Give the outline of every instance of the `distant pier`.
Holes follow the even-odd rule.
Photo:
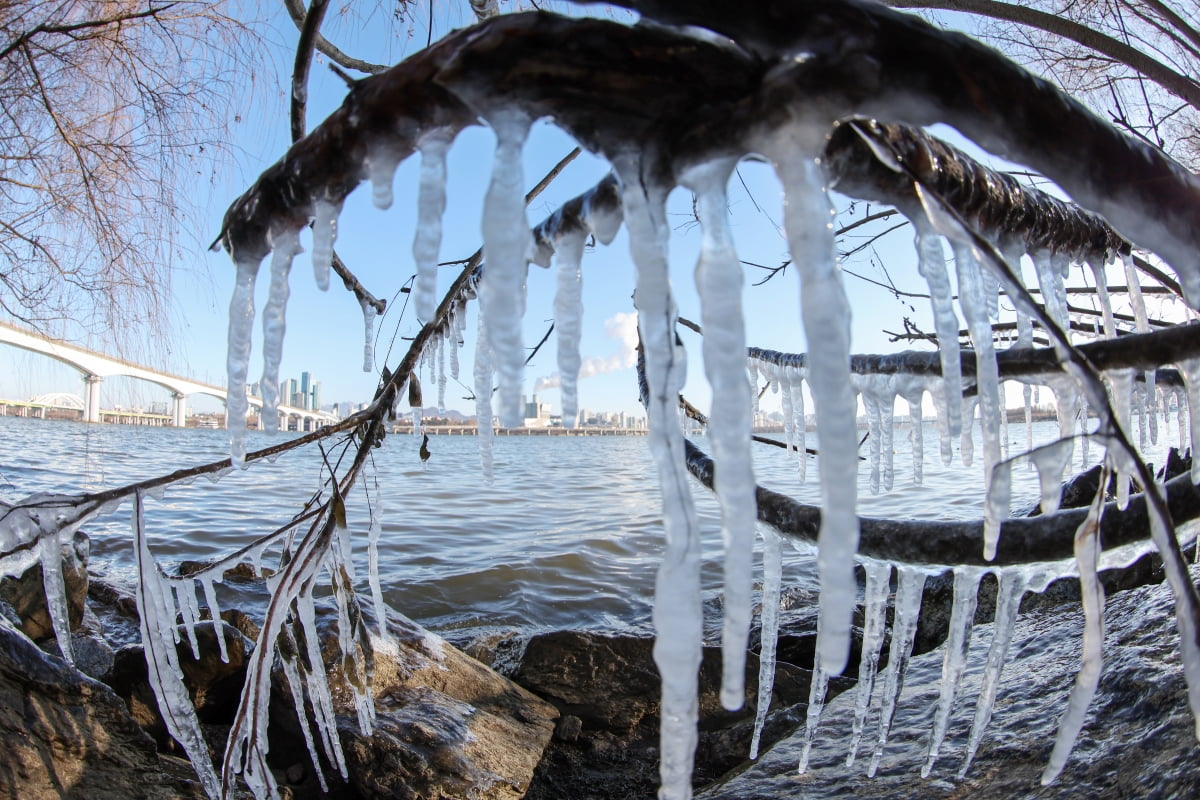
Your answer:
[[[493,431],[495,436],[644,436],[648,431],[644,428],[621,428],[597,426],[586,426],[573,429],[555,426],[553,427],[533,427],[511,428],[494,427]],[[421,432],[433,436],[477,436],[477,428],[473,425],[422,425]],[[414,431],[411,425],[394,425],[391,430],[397,434],[410,434]]]

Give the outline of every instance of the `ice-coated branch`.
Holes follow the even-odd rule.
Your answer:
[[[898,563],[924,565],[999,567],[1059,561],[1073,558],[1075,533],[1090,509],[1061,510],[1047,516],[1010,518],[1003,521],[995,560],[983,559],[983,521],[925,521],[860,517],[859,556]],[[820,509],[760,486],[757,490],[758,518],[789,538],[815,545],[820,519]],[[1112,549],[1149,539],[1150,523],[1143,494],[1135,496],[1123,512],[1110,502],[1103,512],[1100,537],[1105,549]],[[1163,486],[1172,519],[1179,523],[1200,517],[1200,492],[1184,473]],[[698,481],[711,488],[712,460],[690,441],[687,445],[687,468]]]

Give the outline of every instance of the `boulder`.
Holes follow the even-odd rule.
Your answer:
[[[36,641],[56,636],[53,627],[46,604],[42,566],[38,563],[28,569],[20,577],[0,579],[0,597],[11,606],[21,621],[20,628],[25,635]],[[73,547],[63,547],[62,574],[66,590],[69,622],[72,631],[78,630],[83,620],[88,587],[87,565],[90,549],[90,539],[81,531],[75,534]]]
[[[525,795],[531,776],[553,732],[558,714],[554,707],[406,619],[395,616],[389,626],[390,640],[372,638],[376,726],[368,736],[357,729],[338,659],[328,661],[333,696],[338,703],[340,733],[353,788],[364,798],[395,798],[433,800],[469,797],[481,800],[517,800]],[[327,641],[332,630],[322,636]]]
[[[0,797],[28,800],[196,800],[205,797],[187,763],[158,756],[154,743],[128,714],[124,702],[106,686],[81,674],[58,659],[47,655],[14,629],[0,622],[0,754]]]
[[[1039,784],[1079,662],[1082,615],[1077,607],[1037,608],[1019,618],[992,719],[976,757],[963,780],[955,779],[963,756],[990,635],[990,625],[979,626],[972,637],[970,661],[940,757],[927,780],[919,777],[939,690],[942,652],[934,652],[912,659],[887,747],[875,778],[866,778],[866,744],[852,767],[844,766],[855,700],[853,691],[836,698],[826,707],[806,775],[796,775],[802,737],[795,735],[698,795],[705,800],[770,800],[795,797],[799,791],[824,798],[947,798],[968,796],[975,800],[1159,797],[1191,797],[1200,783],[1200,758],[1178,654],[1179,647],[1170,591],[1162,585],[1134,589],[1109,597],[1106,614],[1106,661],[1097,695],[1089,709],[1079,741],[1057,782],[1045,788]],[[879,715],[876,710],[869,719],[865,741],[871,741]]]

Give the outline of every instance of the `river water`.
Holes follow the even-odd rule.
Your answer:
[[[657,480],[645,437],[498,437],[495,444],[496,480],[489,486],[479,475],[476,437],[430,437],[431,459],[423,466],[418,456],[419,438],[393,434],[373,455],[382,508],[381,580],[388,605],[457,641],[487,631],[573,629],[648,633],[655,573],[662,544]],[[76,493],[111,488],[228,456],[224,431],[96,425],[0,417],[0,498],[12,502],[36,492]],[[214,481],[203,479],[168,490],[161,501],[147,500],[146,519],[153,553],[170,572],[182,560],[205,560],[225,555],[287,522],[320,487],[321,451],[311,446]],[[928,519],[968,519],[982,517],[982,469],[957,462],[946,468],[940,461],[935,424],[925,422],[924,485],[913,487],[908,425],[896,426],[895,489],[873,497],[868,490],[869,463],[862,461],[859,473],[860,515]],[[115,582],[132,585],[133,570],[128,503],[113,514],[84,526],[92,541],[93,568]],[[810,503],[818,500],[816,462],[810,458],[807,483],[799,483],[793,458],[779,448],[755,445],[755,468],[760,484]],[[709,606],[720,594],[719,510],[707,490],[693,482],[704,542],[702,580]],[[802,546],[787,550],[784,585],[815,590],[815,550]],[[350,527],[361,531],[356,557],[362,579],[366,563],[367,503],[361,484],[347,501]],[[1032,504],[1037,494],[1036,473],[1019,466],[1014,471],[1014,508]],[[221,604],[254,603],[260,587],[235,585],[223,591],[243,594]],[[1034,443],[1049,441],[1057,432],[1056,422],[1034,423]],[[1024,424],[1009,427],[1013,455],[1025,446]],[[1175,424],[1147,459],[1161,464],[1163,446],[1176,440]],[[248,433],[248,450],[264,446],[280,434]],[[1081,455],[1077,447],[1071,472],[1078,471]],[[1091,447],[1093,464],[1101,450]]]

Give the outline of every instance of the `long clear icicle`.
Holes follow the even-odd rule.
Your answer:
[[[492,402],[493,370],[491,349],[486,336],[487,327],[486,312],[481,304],[478,310],[478,327],[474,363],[474,391],[476,402],[477,435],[482,475],[489,483],[494,479],[493,464],[493,444],[494,436]]]
[[[785,191],[785,223],[792,260],[799,266],[802,321],[808,346],[808,379],[814,402],[821,453],[819,464],[822,515],[818,537],[818,572],[820,591],[818,659],[826,673],[841,674],[849,657],[851,620],[855,598],[854,557],[858,547],[856,403],[850,381],[850,309],[837,267],[826,178],[818,161],[796,144],[812,137],[810,131],[784,126],[764,149],[774,162]]]
[[[182,745],[208,797],[215,800],[221,795],[220,782],[216,773],[187,688],[183,682],[176,644],[175,607],[169,599],[170,589],[157,563],[150,552],[144,531],[143,495],[140,490],[135,493],[133,515],[133,545],[138,578],[135,597],[140,619],[140,632],[148,667],[148,680],[157,700],[161,716],[171,736]]]
[[[583,231],[572,231],[561,236],[556,243],[557,285],[554,301],[555,327],[557,334],[557,364],[560,377],[560,391],[563,427],[574,428],[578,414],[578,376],[581,364],[580,347],[583,309],[581,260],[586,239]]]
[[[1028,580],[1025,572],[1018,568],[1004,571],[1000,577],[992,637],[987,656],[983,680],[969,737],[964,761],[958,772],[958,779],[965,777],[991,718],[995,699],[1020,605]]]
[[[270,267],[271,274],[268,298],[262,313],[263,347],[263,370],[260,388],[263,405],[261,411],[263,430],[278,431],[279,370],[285,333],[285,317],[289,291],[288,279],[294,256],[301,252],[298,230],[275,231],[272,236],[273,252]]]
[[[656,632],[654,658],[662,679],[662,719],[660,727],[660,800],[691,800],[691,779],[698,736],[698,671],[701,655],[702,627],[699,574],[699,530],[684,461],[683,439],[676,410],[686,374],[686,358],[675,342],[676,310],[671,291],[667,258],[666,187],[644,184],[638,157],[627,154],[614,163],[622,183],[622,199],[636,274],[635,303],[643,346],[648,396],[649,442],[661,483],[666,546],[657,576],[653,616]]]
[[[898,583],[894,608],[894,623],[888,663],[886,670],[878,735],[868,769],[868,776],[873,777],[877,770],[888,739],[897,704],[901,693],[914,641],[926,577],[924,572],[909,568],[898,568]]]
[[[363,364],[363,372],[369,373],[374,372],[374,325],[376,313],[375,309],[364,297],[359,300],[362,312],[364,331]]]
[[[749,753],[751,761],[758,758],[761,736],[769,711],[774,686],[782,579],[782,557],[780,537],[776,530],[763,526],[761,530],[763,545],[763,574],[761,631],[760,638],[758,697],[755,722]]]
[[[246,417],[249,404],[246,394],[246,381],[251,348],[251,336],[255,312],[254,305],[254,288],[260,260],[239,258],[236,262],[235,288],[230,302],[227,353],[227,371],[226,424],[230,442],[231,460],[234,466],[244,468]]]
[[[498,381],[499,422],[506,428],[520,428],[524,415],[521,394],[526,353],[522,342],[522,318],[527,257],[531,249],[532,240],[525,210],[522,158],[522,150],[531,122],[523,112],[513,109],[497,112],[489,119],[497,138],[495,160],[490,184],[485,197],[482,228],[485,268],[479,285],[479,303],[487,324],[487,336]]]
[[[749,387],[743,376],[746,346],[742,306],[743,274],[726,220],[727,208],[726,184],[737,160],[721,159],[688,169],[681,182],[696,192],[702,231],[701,247],[694,276],[701,303],[705,373],[713,394],[708,431],[714,454],[714,487],[721,509],[724,550],[724,600],[722,705],[729,710],[738,710],[744,703],[745,657],[752,613],[753,589],[752,555],[757,515],[756,488],[750,453],[752,420]]]
[[[938,703],[925,763],[922,768],[922,778],[928,777],[939,755],[966,663],[976,611],[979,583],[985,571],[972,567],[959,567],[954,572],[953,603],[949,625],[949,632],[944,652]]]
[[[1179,426],[1181,447],[1184,437],[1184,420],[1183,409],[1185,402],[1188,410],[1187,426],[1192,457],[1191,476],[1193,484],[1200,484],[1200,359],[1188,359],[1178,364],[1185,383],[1184,399],[1179,399]]]
[[[855,761],[864,730],[877,675],[886,624],[887,601],[890,591],[891,566],[888,562],[870,561],[865,564],[866,579],[864,593],[864,613],[865,619],[860,662],[856,689],[851,741],[847,753],[846,766],[851,767]]]
[[[961,306],[976,355],[976,372],[985,480],[990,484],[993,467],[1000,461],[999,428],[1000,405],[998,367],[996,362],[986,289],[982,277],[982,266],[972,247],[964,243],[952,242],[956,265]]]
[[[913,476],[913,485],[920,487],[923,483],[924,441],[923,430],[923,414],[922,407],[925,390],[925,380],[922,376],[906,375],[897,375],[895,381],[897,393],[904,398],[909,407],[910,427],[909,437],[911,449]]]
[[[327,291],[329,284],[329,275],[334,253],[334,246],[337,236],[337,225],[341,207],[324,199],[316,199],[314,203],[312,262],[316,286],[323,291]]]
[[[803,745],[797,770],[799,774],[807,773],[811,754],[811,749],[820,723],[827,694],[830,674],[824,670],[818,657],[814,664],[810,682],[810,690],[806,715],[805,729],[803,735]],[[818,623],[818,641],[820,641],[820,623]]]
[[[1104,488],[1107,484],[1108,470],[1101,470],[1100,488],[1087,516],[1076,531],[1074,549],[1080,575],[1082,607],[1085,621],[1083,635],[1081,665],[1060,722],[1053,751],[1041,777],[1041,785],[1047,785],[1057,778],[1073,748],[1098,684],[1103,664],[1103,642],[1104,634],[1103,613],[1105,601],[1104,589],[1098,576],[1100,550],[1099,527],[1104,504]]]
[[[417,224],[413,245],[413,254],[417,272],[414,288],[415,313],[421,322],[428,322],[434,319],[437,300],[437,266],[442,236],[442,221],[446,204],[446,155],[453,138],[452,133],[441,128],[421,138],[419,145],[421,156],[418,193]]]
[[[913,220],[917,232],[916,241],[919,274],[926,280],[929,289],[936,332],[939,344],[939,354],[943,379],[943,401],[946,412],[946,430],[949,437],[958,436],[961,429],[962,419],[961,388],[962,384],[961,359],[958,344],[958,319],[954,311],[952,290],[946,266],[942,239],[924,218],[919,217]]]
[[[1117,255],[1117,259],[1123,266],[1129,293],[1129,300],[1134,314],[1136,330],[1140,333],[1147,333],[1151,331],[1146,305],[1132,257],[1125,259]],[[1150,368],[1144,372],[1146,398],[1151,401],[1155,396],[1156,369]],[[1148,421],[1144,411],[1141,418],[1148,423],[1150,440],[1157,443],[1157,421],[1154,414],[1150,414]],[[1143,450],[1146,446],[1144,426],[1143,429],[1141,444]]]
[[[48,614],[62,657],[70,664],[74,664],[66,589],[62,572],[63,550],[62,541],[71,542],[74,534],[74,527],[67,530],[42,533],[37,540],[38,560],[42,567],[43,586]]]
[[[792,389],[792,413],[794,441],[795,441],[798,478],[801,483],[806,482],[807,464],[806,412],[803,388],[803,381],[806,371],[802,368],[795,368],[788,379]]]

